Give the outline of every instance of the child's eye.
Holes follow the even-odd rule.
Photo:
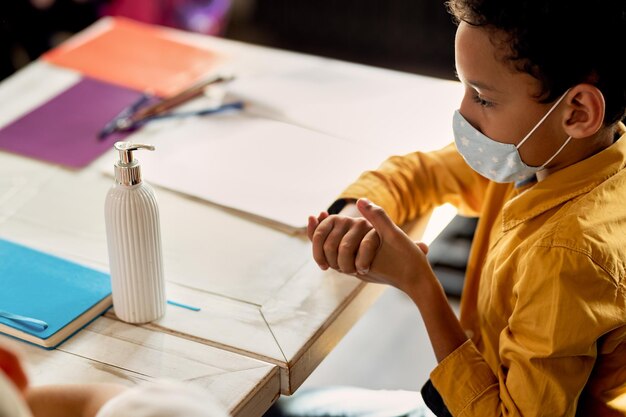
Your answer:
[[[473,101],[477,103],[481,106],[487,108],[487,107],[491,107],[495,104],[493,102],[483,99],[480,95],[476,94],[474,95],[473,96]]]

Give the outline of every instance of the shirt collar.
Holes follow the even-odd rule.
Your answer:
[[[577,163],[560,170],[552,174],[544,180],[535,184],[510,200],[503,207],[503,231],[506,231],[554,207],[591,190],[626,166],[626,127],[620,122],[618,128],[619,139],[612,145],[598,153]]]

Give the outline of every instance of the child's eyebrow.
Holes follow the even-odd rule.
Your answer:
[[[500,92],[498,89],[493,86],[480,81],[471,80],[467,80],[467,83],[473,87],[477,89],[490,91],[493,92]]]
[[[467,84],[477,89],[490,91],[493,92],[500,92],[498,89],[493,86],[480,81],[470,80],[465,80],[465,81],[460,77],[458,72],[455,67],[454,72],[454,76],[460,81],[465,84]]]

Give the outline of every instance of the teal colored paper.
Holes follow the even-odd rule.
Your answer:
[[[40,332],[7,319],[0,317],[0,323],[46,340],[106,297],[111,294],[111,288],[109,275],[81,265],[1,239],[0,240],[0,309],[11,313],[43,320],[48,323],[48,328]]]

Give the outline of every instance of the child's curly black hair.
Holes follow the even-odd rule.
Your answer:
[[[583,82],[595,85],[603,94],[606,103],[605,124],[610,125],[624,118],[626,111],[626,69],[622,55],[626,44],[626,0],[450,0],[446,3],[450,12],[456,20],[504,33],[508,48],[506,58],[516,70],[527,73],[539,80],[542,86],[540,98],[543,103],[553,101],[570,87]]]

